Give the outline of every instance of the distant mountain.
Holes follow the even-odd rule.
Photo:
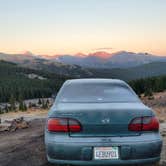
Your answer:
[[[25,61],[30,60],[28,61],[33,60],[39,58],[37,57],[32,54],[29,53],[31,52],[24,52],[26,53],[18,54],[12,54],[0,53],[0,60],[8,61],[18,63],[23,63]]]
[[[133,67],[153,62],[166,62],[166,57],[151,55],[153,54],[143,53],[137,53],[122,51],[114,53],[100,52],[91,53],[86,56],[81,56],[63,55],[54,57],[52,60],[68,64],[75,64],[83,67],[100,68],[124,68]]]
[[[92,73],[88,70],[85,68],[81,67],[77,65],[73,65],[67,64],[60,62],[48,59],[45,59],[40,56],[35,55],[27,53],[21,54],[10,54],[0,53],[0,60],[3,60],[9,62],[13,62],[17,64],[21,67],[23,67],[37,70],[41,70],[46,71],[52,73],[56,73],[62,75],[79,78],[82,77],[88,77],[92,76]]]
[[[35,55],[32,53],[28,51],[25,52],[21,54],[10,54],[0,53],[0,60],[10,61],[13,62],[23,64],[35,63],[35,61],[41,61],[45,61],[52,64],[53,63],[56,65],[77,65],[86,68],[109,68],[107,69],[116,68],[126,68],[133,67],[154,62],[166,62],[166,56],[156,56],[151,54],[145,53],[136,53],[124,51],[122,51],[114,53],[101,52],[101,51],[88,54],[77,53],[76,55],[51,55],[53,56],[45,55]]]
[[[121,52],[113,53],[111,58],[109,60],[108,58],[107,64],[108,66],[112,66],[114,68],[118,68],[116,67],[123,68],[133,67],[137,66],[150,63],[155,62],[166,62],[166,57],[156,56],[151,54],[145,53],[136,53],[123,51],[119,51]]]
[[[101,59],[108,59],[112,57],[112,54],[107,52],[101,51],[97,51],[99,52],[96,52],[88,54],[88,56],[97,57]]]
[[[28,51],[24,51],[22,54],[26,56],[35,56],[32,52]]]
[[[94,52],[96,53],[91,53],[87,55],[81,54],[81,56],[78,56],[78,54],[74,55],[75,56],[71,55],[62,55],[55,57],[55,59],[53,60],[60,62],[68,64],[74,64],[84,67],[91,67],[96,68],[100,67],[101,68],[105,68],[106,66],[105,64],[107,60],[107,58],[110,58],[111,56],[111,54],[104,52]]]

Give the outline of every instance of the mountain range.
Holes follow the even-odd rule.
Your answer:
[[[81,56],[64,55],[56,56],[51,58],[52,60],[68,64],[75,64],[83,67],[98,68],[125,68],[138,66],[144,64],[155,62],[166,62],[166,57],[162,56],[158,56],[146,53],[136,53],[124,51],[120,51],[115,53],[99,52],[91,53],[87,55]]]
[[[111,54],[106,52],[97,52],[86,55],[80,53],[76,55],[59,55],[51,56],[39,55],[35,55],[30,52],[25,52],[21,54],[10,54],[0,53],[0,60],[2,60],[15,63],[21,67],[33,69],[37,70],[46,71],[50,73],[53,73],[67,76],[71,78],[92,78],[96,77],[109,78],[117,78],[125,80],[130,80],[149,77],[153,76],[166,75],[166,57],[157,56],[146,53],[135,53],[123,51]]]
[[[47,62],[49,61],[53,63],[53,62],[58,64],[60,63],[72,65],[76,65],[81,66],[87,68],[126,68],[133,67],[137,66],[154,62],[166,62],[166,56],[158,56],[146,53],[137,53],[124,51],[114,52],[116,53],[101,52],[97,52],[86,54],[79,53],[75,55],[56,55],[52,56],[44,55],[35,55],[32,53],[28,51],[25,52],[21,54],[10,54],[0,53],[0,59],[14,62],[19,63],[25,63],[28,61],[34,61],[34,59],[46,60]]]

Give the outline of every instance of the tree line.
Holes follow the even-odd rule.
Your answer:
[[[64,81],[69,78],[63,76],[45,72],[44,71],[36,70],[25,68],[20,67],[12,63],[8,62],[0,61],[0,102],[8,102],[12,99],[10,98],[15,98],[16,102],[20,100],[20,95],[23,100],[27,99],[40,98],[47,98],[51,96],[52,94],[56,94],[59,89]],[[40,80],[42,79],[29,79],[27,75],[32,73],[43,77],[47,79]]]
[[[22,107],[26,107],[19,101],[23,101],[26,99],[42,98],[46,98],[51,97],[52,94],[56,94],[63,83],[66,79],[70,78],[62,75],[60,75],[54,74],[42,71],[25,68],[20,67],[12,63],[8,62],[0,61],[0,103],[3,102],[10,102],[14,99],[15,101],[20,102]],[[153,92],[160,92],[165,90],[166,88],[166,76],[156,76],[158,77],[154,77],[141,79],[130,81],[129,83],[136,93],[139,95],[143,93],[146,95],[150,95]],[[47,78],[43,80],[37,79],[31,79],[27,77],[27,74],[32,74],[32,73],[36,74],[45,78]]]
[[[145,96],[151,96],[153,92],[161,92],[165,90],[166,90],[166,76],[156,76],[158,77],[153,77],[141,79],[135,80],[129,82],[130,85],[138,95],[141,95],[143,92]]]
[[[15,101],[17,100],[13,97],[15,96],[11,96],[11,97],[8,103],[6,103],[4,108],[0,107],[0,114],[9,112],[16,111],[14,112],[19,111],[17,110],[24,112],[22,111],[27,111],[28,108],[33,108],[48,109],[51,105],[50,101],[48,100],[50,99],[47,99],[39,98],[37,104],[36,102],[34,103],[35,102],[31,103],[33,102],[25,103],[25,101],[21,98],[19,98],[19,101]]]

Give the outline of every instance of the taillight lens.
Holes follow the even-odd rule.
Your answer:
[[[81,125],[77,120],[73,119],[68,119],[68,127],[70,132],[80,132],[81,130]]]
[[[53,118],[49,119],[47,123],[47,127],[48,131],[55,132],[80,132],[81,130],[81,125],[78,121],[74,119],[64,118]]]
[[[159,123],[157,118],[155,117],[144,117],[143,119],[143,123],[142,130],[145,131],[150,131],[159,130]]]
[[[128,127],[130,131],[153,131],[157,130],[155,131],[159,130],[159,123],[156,117],[153,117],[148,116],[144,117],[139,117],[134,119],[130,122],[129,127]]]
[[[142,118],[136,118],[132,120],[129,125],[129,130],[132,131],[141,131],[142,129]]]
[[[52,118],[54,119],[49,119],[47,123],[47,127],[48,131],[64,132],[68,132],[68,124],[67,119],[61,118]]]

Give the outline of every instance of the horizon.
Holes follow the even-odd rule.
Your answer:
[[[147,52],[133,52],[125,50],[121,50],[113,52],[106,51],[102,50],[98,50],[94,51],[86,53],[82,52],[78,52],[73,54],[69,53],[66,53],[62,54],[64,53],[56,54],[57,53],[53,54],[36,54],[30,51],[17,52],[13,53],[15,52],[6,52],[0,51],[0,53],[4,54],[15,55],[24,55],[37,56],[41,56],[46,58],[53,57],[58,56],[56,57],[61,56],[65,56],[63,55],[70,56],[86,57],[89,56],[97,56],[102,58],[102,53],[103,54],[109,54],[109,56],[107,57],[107,55],[106,56],[106,57],[103,56],[103,58],[107,58],[112,57],[111,56],[111,55],[125,52],[128,53],[139,54],[143,54],[148,55],[165,57],[166,55],[160,55],[154,54]],[[97,54],[99,55],[94,55]]]
[[[6,53],[17,54],[29,50],[36,55],[44,55],[67,54],[71,55],[79,53],[83,53],[87,54],[92,52],[103,51],[113,53],[122,50],[126,50],[130,52],[146,52],[153,55],[166,56],[166,49],[165,45],[166,41],[166,0],[139,0],[141,1],[133,0],[119,0],[115,1],[111,0],[102,0],[104,1],[92,0],[85,1],[79,0],[60,0],[62,1],[56,0],[35,0],[37,1],[29,0],[16,0],[14,1],[6,0],[1,2],[0,11],[1,24],[0,37],[0,51]]]

